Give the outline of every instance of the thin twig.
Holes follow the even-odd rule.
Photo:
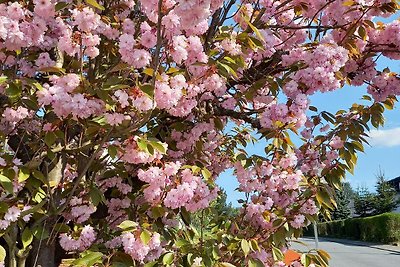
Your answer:
[[[94,160],[98,153],[102,148],[104,143],[108,140],[110,136],[112,131],[115,128],[111,128],[98,145],[98,147],[97,148],[89,159],[85,167],[76,179],[76,180],[73,187],[68,196],[65,202],[58,211],[57,213],[59,214],[64,211],[70,201],[74,195],[75,192],[78,187],[81,180],[89,169]]]

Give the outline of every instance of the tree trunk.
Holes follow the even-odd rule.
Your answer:
[[[19,258],[18,261],[18,267],[25,267],[26,265],[26,257],[22,257],[24,258]]]
[[[42,240],[42,242],[38,241],[40,240],[35,240],[33,244],[33,248],[31,253],[30,256],[30,262],[29,266],[36,267],[57,267],[55,256],[55,247],[56,240],[55,240],[51,243],[47,244],[47,240]]]

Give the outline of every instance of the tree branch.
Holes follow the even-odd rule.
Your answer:
[[[216,106],[215,108],[214,106],[214,115],[219,116],[225,116],[245,121],[245,122],[250,124],[253,128],[260,130],[262,129],[259,119],[254,118],[249,116],[254,113],[250,112],[238,112],[233,110],[229,110],[221,107],[220,106]]]

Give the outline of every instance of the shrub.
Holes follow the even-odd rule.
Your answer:
[[[365,241],[387,243],[393,243],[400,242],[400,214],[390,213],[385,213],[379,215],[363,218],[352,218],[350,219],[326,222],[318,224],[318,230],[319,236],[323,236],[341,238],[346,238]],[[305,236],[313,236],[313,231],[312,226],[310,226],[303,232]]]

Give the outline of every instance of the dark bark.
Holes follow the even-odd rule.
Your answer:
[[[32,244],[32,249],[27,260],[26,267],[58,267],[61,262],[61,259],[65,257],[65,253],[58,243],[58,238],[49,237],[51,238],[47,238],[40,241],[39,239],[35,238]],[[48,218],[43,224],[43,227],[47,233],[51,233],[53,228],[56,223],[56,216]]]
[[[37,267],[41,266],[42,267],[57,267],[58,265],[56,264],[55,255],[55,241],[49,244],[47,244],[46,240],[42,240],[41,244],[39,240],[35,240],[33,244],[33,250],[30,256],[30,261],[28,261],[28,266]]]

